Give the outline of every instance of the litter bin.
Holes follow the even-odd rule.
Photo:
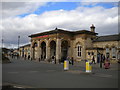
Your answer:
[[[92,67],[90,62],[88,60],[86,63],[86,72],[92,72]]]
[[[66,60],[64,62],[64,68],[65,72],[67,70],[69,70],[69,62],[70,61]]]

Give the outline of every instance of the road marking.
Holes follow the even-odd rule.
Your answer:
[[[27,71],[30,73],[35,73],[40,71]]]
[[[57,70],[48,70],[45,72],[55,72]]]
[[[108,78],[113,76],[111,75],[98,73],[94,74],[93,76],[105,77],[109,77]]]
[[[16,74],[20,72],[18,72],[9,72],[7,73]]]

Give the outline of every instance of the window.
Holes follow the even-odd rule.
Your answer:
[[[77,48],[77,56],[80,57],[81,57],[81,49],[82,49],[80,45],[78,45]]]
[[[112,49],[112,58],[116,58],[116,48],[114,46]]]
[[[106,51],[106,57],[109,58],[109,48],[107,46]]]
[[[94,55],[94,52],[91,52],[92,55]]]
[[[88,55],[90,55],[90,52],[88,52]]]

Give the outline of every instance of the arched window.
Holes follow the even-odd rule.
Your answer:
[[[81,54],[82,49],[81,45],[77,45],[77,56],[80,57],[81,57],[82,53]]]
[[[116,48],[114,47],[112,47],[112,58],[116,58]]]

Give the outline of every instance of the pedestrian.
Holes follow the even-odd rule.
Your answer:
[[[74,61],[72,56],[71,61],[73,66],[74,65]]]
[[[102,60],[103,58],[103,64],[105,61],[105,55],[103,55]]]
[[[101,54],[100,57],[100,68],[102,68],[103,58],[103,54]]]
[[[56,65],[56,59],[54,55],[54,60]]]
[[[93,55],[92,62],[92,63],[96,64],[95,61],[95,59]]]
[[[52,63],[54,63],[54,56],[52,56]]]
[[[109,58],[107,58],[104,63],[104,67],[105,69],[109,69],[110,67],[110,61],[107,59]]]
[[[30,59],[30,55],[28,55],[28,61]]]
[[[25,61],[26,59],[26,53],[25,55]]]
[[[39,61],[40,63],[40,59],[39,57]]]

